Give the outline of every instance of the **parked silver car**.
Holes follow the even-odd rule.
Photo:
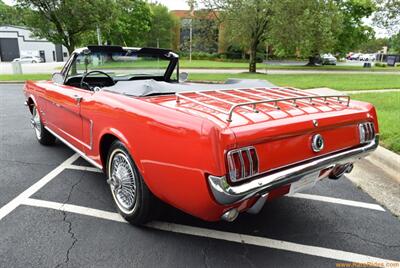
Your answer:
[[[321,61],[322,65],[336,65],[337,63],[337,58],[332,55],[333,54],[328,53],[327,54],[323,54],[321,57]]]
[[[376,59],[376,58],[375,54],[361,54],[359,60],[362,61],[375,61]]]
[[[24,57],[16,58],[12,61],[14,62],[29,63],[39,63],[43,62],[43,59],[41,57],[35,56],[22,56]]]

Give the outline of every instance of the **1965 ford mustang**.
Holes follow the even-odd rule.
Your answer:
[[[229,80],[222,84],[203,84],[187,83],[180,77],[178,56],[170,50],[147,48],[126,48],[115,46],[90,46],[75,51],[60,72],[53,75],[52,81],[27,82],[24,88],[26,103],[32,115],[31,123],[39,143],[46,145],[54,144],[56,138],[68,145],[90,163],[104,171],[118,211],[132,224],[141,224],[151,220],[159,208],[162,201],[190,214],[209,221],[223,220],[232,221],[242,212],[257,213],[268,200],[312,187],[316,182],[324,178],[337,179],[345,173],[350,172],[355,161],[365,156],[378,146],[378,124],[375,108],[370,104],[352,100],[346,95],[317,95],[310,92],[288,88],[273,87],[265,81],[253,80]]]

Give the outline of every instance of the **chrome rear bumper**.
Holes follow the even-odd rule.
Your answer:
[[[243,184],[235,186],[230,185],[225,176],[219,177],[211,175],[208,178],[209,185],[215,199],[219,204],[226,205],[233,204],[257,195],[262,195],[277,187],[294,182],[311,173],[339,164],[343,164],[355,161],[367,155],[378,147],[379,142],[379,138],[377,135],[374,140],[370,143],[361,147],[356,148],[336,153],[309,161],[305,163],[293,166],[286,169],[269,174],[263,175],[258,175],[257,178]]]

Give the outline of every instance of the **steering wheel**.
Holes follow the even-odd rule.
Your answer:
[[[84,81],[89,75],[96,73],[104,75],[110,82],[110,84],[114,85],[115,83],[115,82],[111,76],[106,73],[102,71],[96,70],[92,71],[90,71],[84,74],[81,79],[80,83],[80,87],[82,88],[84,87],[90,90],[94,90],[93,89],[88,83]]]

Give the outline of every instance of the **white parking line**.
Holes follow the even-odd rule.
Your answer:
[[[79,154],[74,154],[41,179],[35,183],[8,203],[2,207],[0,209],[0,220],[1,220],[7,215],[20,205],[26,198],[28,198],[39,190],[45,185],[53,179],[59,174],[69,165],[79,158]]]
[[[109,220],[120,222],[126,222],[124,218],[117,213],[104,211],[105,210],[100,210],[86,207],[60,203],[56,202],[42,200],[30,198],[26,198],[28,199],[23,200],[21,204],[31,206],[38,207],[47,208],[80,214]]]
[[[331,203],[344,205],[356,207],[365,208],[380,211],[385,211],[385,209],[381,206],[377,204],[355,201],[342,199],[323,196],[299,193],[295,193],[295,194],[288,196],[289,197],[299,198],[313,200]]]
[[[307,194],[299,193],[294,193],[296,194],[287,195],[287,197],[291,197],[318,201],[337,204],[343,205],[363,208],[380,211],[386,211],[383,207],[377,204],[362,202],[343,199],[328,197],[324,196]],[[97,168],[93,167],[82,166],[74,165],[70,165],[65,168],[68,169],[72,169],[76,170],[94,172],[99,173],[103,173],[103,171]]]
[[[74,165],[70,165],[66,167],[66,169],[70,169],[77,170],[93,172],[99,173],[103,173],[103,171],[95,167],[90,167]]]
[[[299,193],[294,193],[296,194],[287,195],[287,197],[291,197],[311,200],[324,202],[337,204],[356,207],[364,208],[373,210],[382,211],[386,211],[383,207],[377,204],[362,202],[343,199],[328,197],[324,196],[307,194]],[[103,171],[97,168],[93,167],[92,167],[73,165],[72,164],[65,167],[66,169],[70,169],[84,171],[94,172],[99,173],[103,173]]]
[[[146,226],[155,229],[182,234],[228,241],[232,242],[264,247],[315,256],[331,259],[355,263],[374,263],[374,266],[378,266],[385,267],[388,263],[393,264],[398,262],[389,260],[351,252],[301,244],[279,240],[234,233],[203,228],[172,223],[160,222],[155,221],[147,224]],[[89,216],[120,222],[126,222],[119,214],[85,207],[41,200],[28,198],[22,203],[25,205],[53,209]]]

